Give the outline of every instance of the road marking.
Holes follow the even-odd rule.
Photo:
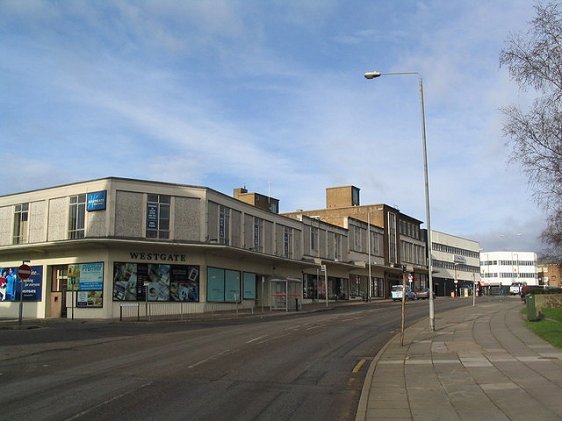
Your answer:
[[[354,373],[358,373],[361,369],[363,365],[364,365],[366,361],[365,359],[361,359],[356,365],[352,371]]]
[[[252,339],[246,342],[247,344],[251,343],[255,341],[257,341],[268,336],[269,335],[262,335],[264,336],[260,336]]]
[[[108,404],[125,396],[133,393],[141,389],[152,385],[152,381],[141,385],[137,388],[118,395],[113,397],[98,404],[88,409],[78,413],[71,417],[66,419],[66,421],[77,419],[102,406]]]
[[[230,350],[226,350],[199,361],[187,367],[190,369],[216,358],[221,356],[229,352],[230,352]]]

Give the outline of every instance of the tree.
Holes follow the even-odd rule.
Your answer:
[[[547,5],[535,5],[537,15],[530,23],[532,28],[523,35],[514,35],[507,41],[506,46],[500,53],[500,66],[507,67],[512,78],[523,91],[531,89],[536,96],[531,105],[526,110],[514,105],[501,109],[507,119],[503,129],[512,149],[511,158],[521,163],[523,168],[535,190],[535,197],[547,213],[547,227],[542,236],[543,241],[558,255],[562,255],[562,61],[562,12],[559,4],[554,2]]]

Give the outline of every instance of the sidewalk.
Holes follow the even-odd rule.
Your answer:
[[[402,347],[399,333],[380,351],[369,367],[355,421],[374,420],[444,420],[448,421],[461,420],[562,420],[562,350],[552,346],[528,330],[521,312],[522,305],[520,299],[506,297],[449,311],[435,315],[435,331],[431,332],[427,318],[406,329]]]

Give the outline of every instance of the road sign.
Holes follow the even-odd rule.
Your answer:
[[[25,264],[22,264],[18,269],[18,277],[23,280],[28,279],[31,275],[31,267]]]

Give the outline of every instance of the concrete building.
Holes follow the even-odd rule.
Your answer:
[[[432,241],[433,275],[434,289],[437,295],[447,296],[452,293],[456,296],[468,294],[472,289],[475,283],[480,282],[480,247],[479,242],[432,230]]]
[[[484,252],[480,254],[480,267],[482,284],[492,291],[495,289],[508,287],[512,284],[517,282],[532,285],[538,285],[537,255],[533,252],[503,251],[495,251],[493,252]]]
[[[397,209],[385,204],[360,205],[360,190],[354,186],[343,186],[326,188],[326,208],[311,210],[302,210],[283,214],[288,217],[299,219],[305,216],[345,228],[349,231],[350,259],[353,264],[370,266],[370,284],[368,276],[357,275],[356,282],[357,287],[352,293],[366,293],[372,297],[389,297],[391,285],[402,284],[403,268],[405,268],[413,290],[428,286],[428,276],[426,246],[426,239],[420,227],[421,221],[402,213]],[[349,221],[362,221],[368,227],[369,235],[365,237],[366,232],[358,226],[351,226]],[[349,285],[353,285],[352,279]]]
[[[288,309],[308,300],[349,299],[361,295],[360,280],[368,278],[371,269],[376,295],[381,295],[383,280],[400,278],[400,220],[417,227],[408,240],[421,249],[411,259],[422,259],[424,243],[419,234],[419,222],[388,207],[373,213],[373,220],[384,219],[384,226],[370,225],[366,214],[344,216],[337,225],[313,216],[289,217],[275,213],[279,202],[236,188],[234,198],[205,187],[110,177],[49,188],[0,196],[0,317],[17,317],[20,298],[23,303],[23,318],[68,317],[83,319],[118,318],[125,311],[162,315],[217,311],[242,307],[265,306],[277,309]],[[24,281],[17,278],[17,269],[25,260],[32,269],[31,279]],[[384,241],[384,236],[390,236],[390,246]]]

